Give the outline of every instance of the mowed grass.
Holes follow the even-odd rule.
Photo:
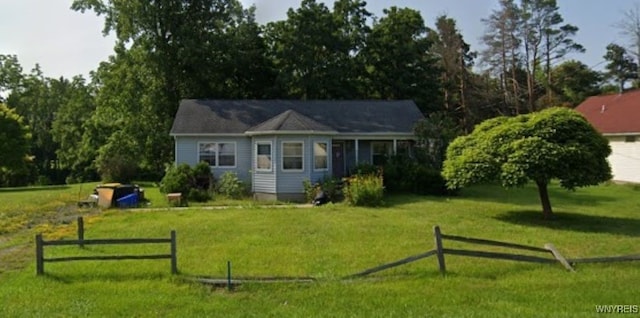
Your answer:
[[[443,233],[499,240],[542,247],[546,243],[552,243],[568,258],[640,253],[640,189],[633,186],[604,185],[570,192],[552,186],[551,197],[558,219],[551,221],[542,221],[536,190],[532,187],[507,191],[495,186],[473,187],[452,198],[390,196],[384,208],[353,208],[338,204],[312,208],[276,207],[254,207],[219,209],[196,208],[184,210],[113,210],[85,217],[86,238],[168,237],[171,230],[177,230],[179,275],[172,277],[168,260],[46,263],[46,276],[37,277],[31,249],[30,261],[22,268],[0,273],[0,317],[44,316],[155,316],[326,317],[424,317],[428,316],[479,317],[520,316],[577,317],[597,315],[595,305],[640,305],[640,263],[580,264],[575,273],[568,272],[560,264],[540,264],[446,256],[448,274],[443,278],[433,257],[357,279],[342,278],[377,265],[434,249],[432,227],[439,224]],[[259,277],[292,276],[317,278],[315,283],[246,284],[231,292],[186,282],[184,278],[196,276],[226,277],[227,261],[231,261],[233,277]],[[78,255],[151,254],[168,252],[168,245],[74,247],[46,247],[45,257]],[[73,239],[75,223],[55,229],[44,237]],[[488,249],[445,240],[445,247]]]

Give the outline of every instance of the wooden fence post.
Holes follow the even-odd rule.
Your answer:
[[[84,224],[83,219],[82,217],[78,217],[77,220],[77,230],[79,245],[80,248],[84,248]]]
[[[43,247],[43,243],[42,234],[37,234],[35,240],[36,238],[36,263],[37,275],[43,275],[44,273],[44,264]]]
[[[439,226],[434,226],[434,236],[438,261],[439,265],[439,269],[442,275],[446,274],[446,270],[442,241],[441,232]]]
[[[549,250],[552,253],[556,260],[557,260],[568,270],[572,272],[576,271],[573,268],[562,254],[557,250],[553,244],[549,243],[548,243],[544,245],[545,249]]]
[[[171,273],[174,274],[178,274],[177,263],[177,257],[176,238],[176,234],[175,230],[172,230],[171,233]]]
[[[231,275],[231,261],[227,261],[227,277],[228,291],[232,291],[233,289]]]

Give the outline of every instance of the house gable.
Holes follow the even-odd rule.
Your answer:
[[[334,129],[326,125],[320,123],[293,110],[290,109],[274,117],[273,117],[262,123],[250,128],[245,132],[249,135],[266,134],[273,134],[306,133],[313,133],[330,134],[337,133]]]

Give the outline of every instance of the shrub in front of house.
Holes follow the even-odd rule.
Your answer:
[[[230,198],[240,198],[246,194],[246,188],[245,183],[240,180],[235,172],[228,171],[221,175],[216,185],[216,192],[222,195],[226,196]]]
[[[372,174],[376,174],[380,173],[380,167],[370,163],[363,162],[358,164],[354,167],[350,169],[351,175],[360,175],[362,176]]]
[[[195,180],[195,186],[197,189],[204,190],[208,191],[210,193],[213,188],[214,183],[213,176],[210,166],[207,162],[201,162],[193,167],[193,173]]]
[[[441,175],[440,171],[434,168],[422,163],[423,161],[406,156],[398,155],[389,158],[383,169],[385,190],[394,193],[412,193],[426,195],[445,195],[452,194],[452,191],[447,189],[444,178]]]
[[[211,174],[210,169],[207,163],[200,163],[193,168],[186,164],[181,164],[177,166],[171,166],[167,168],[166,173],[161,182],[160,190],[164,193],[181,193],[184,201],[205,202],[212,198],[212,191],[213,177]]]
[[[347,181],[343,191],[345,200],[349,205],[358,206],[380,206],[384,204],[383,198],[384,194],[383,178],[381,174],[377,173],[376,174],[368,173],[370,174],[355,175],[347,179]]]
[[[312,183],[309,179],[305,179],[304,181],[303,179],[303,188],[305,196],[305,202],[312,202],[320,190],[320,184],[318,183]]]
[[[342,196],[342,183],[340,179],[333,177],[327,176],[320,181],[313,183],[308,179],[303,180],[303,186],[305,197],[306,202],[312,202],[319,193],[323,190],[329,201],[334,202],[341,200]]]
[[[209,189],[191,188],[188,193],[188,201],[199,202],[206,202],[212,199],[212,194],[210,190]]]
[[[190,190],[188,196],[188,200],[196,202],[205,202],[211,200],[213,197],[213,186],[214,182],[213,177],[210,166],[207,162],[201,162],[192,168],[194,179],[194,185]]]
[[[180,193],[186,198],[194,184],[194,179],[193,172],[191,168],[188,164],[181,164],[176,166],[172,165],[167,168],[165,175],[161,181],[160,190],[163,193]]]

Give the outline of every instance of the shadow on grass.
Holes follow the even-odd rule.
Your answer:
[[[437,202],[444,202],[453,198],[458,197],[453,195],[449,196],[420,195],[418,194],[402,194],[394,193],[386,196],[384,199],[385,204],[382,206],[387,208],[392,207],[396,207],[414,203],[422,203],[426,201]]]
[[[46,186],[30,187],[8,188],[0,188],[0,193],[4,193],[4,192],[8,193],[13,192],[28,192],[41,191],[62,190],[68,189],[71,187],[67,185],[57,185],[55,186]]]
[[[535,186],[530,184],[520,188],[514,188],[506,189],[494,184],[486,184],[462,189],[459,198],[471,199],[484,202],[489,202],[513,204],[539,205],[540,203],[538,190]],[[595,194],[591,192],[580,191],[581,189],[574,191],[567,190],[559,187],[554,184],[549,186],[548,190],[551,203],[560,202],[564,204],[595,206],[605,202],[611,202],[619,199],[615,196],[603,194]]]
[[[590,233],[599,233],[616,234],[636,237],[640,237],[640,219],[626,218],[617,218],[605,216],[589,215],[571,212],[554,212],[554,218],[550,220],[544,220],[540,211],[530,211],[510,211],[493,217],[497,220],[513,224],[546,228],[554,230],[560,230]]]

